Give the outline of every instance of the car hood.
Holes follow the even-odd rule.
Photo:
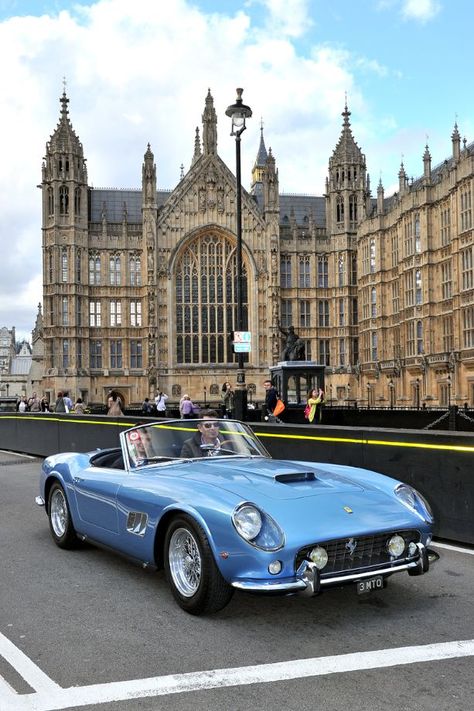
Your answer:
[[[324,467],[324,464],[316,464],[305,462],[264,459],[243,459],[221,460],[212,458],[190,463],[188,472],[182,472],[183,476],[198,480],[199,482],[217,486],[238,496],[251,500],[261,496],[279,500],[288,500],[339,493],[363,491],[364,487],[345,474]]]
[[[205,484],[214,485],[244,500],[255,503],[274,516],[285,532],[288,542],[293,543],[304,538],[308,540],[327,540],[343,536],[362,535],[368,531],[416,528],[423,527],[422,521],[393,495],[392,485],[378,486],[362,480],[365,470],[349,467],[293,461],[260,459],[251,460],[243,459],[224,466],[216,460],[200,462],[197,471],[195,466],[185,476]],[[356,481],[359,474],[361,482]]]

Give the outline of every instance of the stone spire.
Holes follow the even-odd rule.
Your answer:
[[[154,155],[151,149],[149,142],[147,145],[147,150],[144,155],[144,161],[142,165],[142,195],[143,207],[147,207],[156,209],[156,166],[154,160]]]
[[[66,177],[74,180],[87,185],[87,171],[83,151],[83,147],[72,126],[69,116],[68,106],[69,100],[66,95],[64,88],[60,101],[61,107],[60,118],[56,128],[46,146],[46,157],[43,166],[43,180],[52,180]]]
[[[456,162],[460,159],[460,148],[461,138],[456,121],[454,128],[451,138],[452,138],[452,147],[453,157]]]
[[[209,88],[205,103],[205,108],[202,116],[203,126],[203,151],[204,155],[213,154],[217,154],[217,115],[214,106],[214,102]]]
[[[201,154],[201,145],[200,138],[199,127],[196,127],[195,132],[194,149],[194,153],[191,165],[195,165],[193,164],[200,158]]]
[[[381,177],[380,178],[377,190],[377,214],[381,216],[384,212],[384,190],[382,182]]]
[[[262,183],[263,179],[263,175],[266,167],[268,155],[265,145],[263,134],[263,121],[261,121],[260,132],[260,142],[259,147],[253,169],[252,170],[252,191],[257,184]]]
[[[400,166],[399,174],[398,172],[399,184],[399,191],[400,195],[404,194],[406,189],[407,181],[407,177],[404,166],[403,161],[403,159]]]
[[[430,155],[428,144],[426,144],[424,153],[423,157],[424,173],[424,178],[428,183],[431,179],[431,153]]]

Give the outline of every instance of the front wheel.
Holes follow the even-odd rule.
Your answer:
[[[217,567],[205,533],[201,526],[188,515],[184,514],[173,520],[167,532],[165,542],[165,566],[166,576],[175,599],[184,610],[191,614],[197,615],[216,612],[224,608],[230,600],[233,594],[233,589],[224,579]]]
[[[69,507],[64,490],[60,483],[57,482],[52,485],[49,495],[48,504],[48,512],[50,528],[53,539],[57,546],[63,549],[71,549],[77,547],[79,542],[71,519]]]

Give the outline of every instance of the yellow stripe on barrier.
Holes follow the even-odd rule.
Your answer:
[[[317,441],[325,442],[344,443],[367,445],[374,445],[398,447],[426,449],[474,453],[474,446],[452,445],[443,445],[423,443],[377,440],[360,438],[360,439],[309,435],[296,435],[260,432],[255,431],[254,433],[257,437]]]

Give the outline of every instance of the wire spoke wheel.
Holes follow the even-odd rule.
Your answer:
[[[170,572],[174,583],[179,592],[185,597],[192,597],[198,591],[201,580],[202,572],[202,560],[201,555],[197,541],[189,530],[185,528],[178,528],[173,533],[170,540],[169,549],[169,558]]]
[[[64,535],[67,529],[69,515],[64,493],[61,488],[56,488],[51,496],[50,507],[50,511],[51,525],[54,532],[57,537],[60,538]]]

